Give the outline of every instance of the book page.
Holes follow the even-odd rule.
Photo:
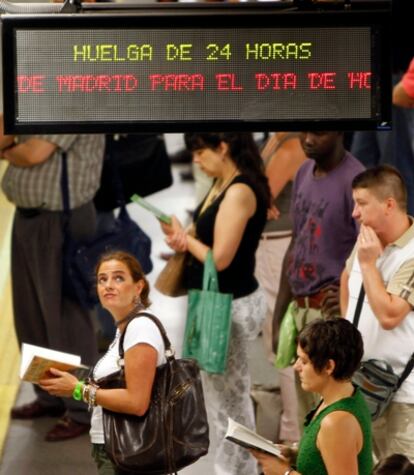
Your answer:
[[[228,427],[225,438],[242,446],[248,448],[258,449],[280,458],[284,459],[284,458],[280,449],[277,445],[261,436],[252,430],[238,423],[230,418],[228,418]]]

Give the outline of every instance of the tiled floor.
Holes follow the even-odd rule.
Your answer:
[[[0,469],[0,475],[76,475],[95,474],[96,470],[90,456],[90,447],[88,435],[67,442],[49,443],[43,441],[44,434],[54,422],[52,418],[33,421],[12,421],[4,449]],[[192,182],[182,182],[179,177],[180,166],[174,166],[174,183],[172,187],[149,197],[151,202],[167,213],[173,213],[183,220],[187,219],[187,211],[194,207],[194,186]],[[174,299],[161,295],[153,288],[151,295],[153,311],[163,319],[178,356],[181,352],[185,313],[185,297]],[[165,262],[158,257],[160,252],[167,251],[158,223],[148,212],[132,204],[128,208],[132,216],[152,238],[153,244],[152,252],[154,268],[148,279],[152,283]],[[260,339],[252,343],[251,352],[251,371],[254,382],[271,384],[277,380],[277,373],[265,360]],[[210,453],[193,465],[180,472],[184,475],[213,475],[212,465],[215,443],[212,439]],[[24,383],[21,387],[17,403],[31,401],[33,393],[30,384]]]

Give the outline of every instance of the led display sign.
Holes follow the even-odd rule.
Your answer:
[[[243,8],[213,14],[208,10],[179,10],[173,15],[162,15],[156,11],[124,15],[93,14],[22,16],[11,15],[3,17],[3,58],[9,58],[4,64],[4,108],[6,129],[13,132],[36,131],[80,132],[137,131],[181,131],[191,129],[235,129],[266,130],[309,128],[380,128],[389,125],[389,89],[388,50],[380,15],[372,16],[342,12],[319,14],[284,14],[268,6],[247,13]]]

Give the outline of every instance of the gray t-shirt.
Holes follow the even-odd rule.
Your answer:
[[[347,151],[345,157],[336,168],[323,177],[315,177],[313,173],[315,165],[314,161],[309,159],[305,161],[298,171],[294,181],[291,206],[293,225],[294,245],[289,256],[288,267],[288,278],[293,294],[297,296],[307,296],[317,292],[326,285],[339,282],[340,275],[356,240],[358,232],[357,224],[352,217],[353,206],[352,191],[352,181],[355,176],[364,170],[364,166]]]

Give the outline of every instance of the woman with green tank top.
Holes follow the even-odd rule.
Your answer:
[[[252,451],[261,465],[265,475],[371,475],[373,469],[371,435],[371,418],[362,393],[351,382],[352,375],[359,366],[363,353],[363,343],[359,331],[348,321],[339,318],[330,320],[314,320],[301,331],[298,338],[298,357],[294,367],[300,377],[302,388],[306,391],[317,393],[322,397],[318,406],[308,414],[296,459],[291,451],[282,448],[286,461],[260,452]]]

